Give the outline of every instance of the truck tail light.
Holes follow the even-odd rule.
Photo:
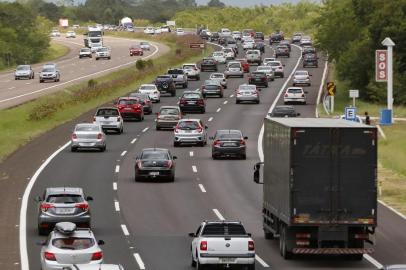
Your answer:
[[[77,136],[74,132],[71,137],[73,139],[77,139]]]
[[[369,239],[369,235],[364,233],[360,233],[362,234],[355,234],[354,237],[356,239],[367,240]]]
[[[40,207],[41,210],[45,212],[51,208],[54,208],[54,205],[49,203],[42,203]]]
[[[44,256],[46,260],[55,261],[56,261],[56,258],[54,253],[50,252],[44,252]]]
[[[91,261],[92,259],[92,261],[95,260],[101,260],[103,258],[103,254],[100,250],[99,252],[94,252],[92,255]]]
[[[248,250],[250,251],[254,251],[255,250],[255,246],[254,241],[250,240],[248,242]]]
[[[208,250],[207,241],[201,241],[200,244],[200,250],[203,251],[207,251]]]
[[[99,140],[102,139],[102,135],[103,137],[102,133],[99,133],[97,136],[98,141]]]
[[[79,203],[75,205],[75,208],[78,208],[82,210],[87,210],[89,207],[90,206],[86,203]]]

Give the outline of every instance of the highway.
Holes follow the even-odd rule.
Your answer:
[[[339,257],[301,257],[288,261],[283,260],[279,253],[278,241],[265,240],[262,231],[262,186],[254,184],[252,180],[253,166],[259,159],[257,143],[264,117],[273,103],[282,105],[281,88],[291,85],[291,81],[286,82],[300,59],[300,49],[292,47],[291,57],[280,59],[285,65],[285,79],[275,79],[268,88],[261,89],[261,104],[235,104],[234,92],[238,85],[247,82],[247,75],[242,79],[229,79],[225,98],[207,98],[206,114],[187,114],[191,118],[200,118],[208,126],[210,136],[218,129],[240,129],[248,139],[247,160],[211,160],[211,146],[173,148],[173,131],[155,131],[154,115],[146,116],[146,121],[125,123],[125,132],[121,135],[109,135],[106,153],[92,152],[71,153],[69,147],[61,148],[59,153],[52,159],[45,161],[46,165],[35,180],[27,201],[26,232],[29,269],[40,269],[39,253],[41,248],[35,243],[45,238],[37,236],[37,206],[32,199],[43,193],[45,187],[60,186],[82,186],[86,193],[95,199],[91,203],[93,231],[98,239],[102,239],[107,243],[103,248],[106,263],[121,263],[125,269],[171,270],[193,269],[190,265],[190,239],[187,234],[196,230],[202,220],[232,219],[242,221],[255,240],[257,257],[256,265],[257,269],[376,269],[376,265],[365,259],[361,261],[345,260]],[[144,147],[167,147],[178,157],[175,183],[134,183],[134,158]],[[373,257],[382,264],[406,263],[406,239],[402,230],[405,221],[388,209],[380,207],[378,214],[377,250]],[[301,117],[314,117],[316,100],[325,63],[320,59],[319,68],[309,68],[312,78],[312,86],[308,88],[308,104],[295,106]],[[177,97],[161,97],[161,103],[154,105],[155,112],[161,105],[175,105]],[[210,73],[202,73],[200,82],[189,81],[189,89],[198,89]],[[61,136],[59,131],[59,146],[69,140],[70,133]],[[267,48],[267,56],[272,56],[272,50]],[[83,119],[91,120],[89,112]],[[38,144],[28,146],[35,150]],[[178,97],[184,90],[178,89]],[[65,125],[64,130],[70,129]]]
[[[34,80],[14,80],[14,72],[6,72],[0,73],[0,109],[8,108],[36,98],[40,96],[64,89],[70,85],[89,80],[127,66],[134,63],[140,56],[130,57],[128,51],[130,46],[139,41],[128,39],[104,36],[105,45],[111,48],[112,57],[111,60],[102,60],[96,61],[95,57],[79,59],[78,55],[80,48],[84,47],[82,34],[76,37],[67,39],[63,36],[57,38],[53,38],[54,41],[67,46],[71,50],[68,54],[54,62],[60,70],[61,78],[60,82],[49,82],[39,83],[39,73],[43,64],[32,65],[36,76]],[[156,43],[151,46],[151,51],[145,53],[143,57],[153,56],[157,58],[159,49],[159,56],[170,50],[167,46]]]

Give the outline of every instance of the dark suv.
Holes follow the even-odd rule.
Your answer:
[[[305,54],[303,58],[303,67],[309,67],[309,66],[318,68],[318,58],[316,54]]]
[[[274,43],[278,43],[282,40],[284,40],[284,37],[282,33],[272,33],[270,37],[270,38],[269,42],[271,46]]]
[[[263,72],[252,72],[249,77],[249,84],[250,84],[258,86],[268,87],[268,79],[265,73]]]
[[[200,66],[201,72],[209,70],[213,71],[217,71],[218,70],[217,66],[217,62],[214,59],[210,58],[204,58],[201,63]]]
[[[281,45],[277,46],[275,53],[275,58],[277,58],[281,56],[284,56],[289,58],[290,57],[290,53],[289,48],[285,45]]]
[[[205,113],[205,101],[200,91],[199,92],[195,91],[184,91],[183,95],[182,96],[179,101],[179,106],[181,110],[182,113],[187,112],[196,112]]]
[[[171,75],[158,75],[154,82],[161,94],[162,93],[168,93],[172,96],[176,96],[176,86],[174,81]]]

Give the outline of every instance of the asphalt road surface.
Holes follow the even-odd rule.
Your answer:
[[[173,131],[155,131],[154,115],[149,116],[142,122],[125,122],[125,132],[121,135],[108,135],[107,152],[85,152],[71,153],[69,147],[64,149],[45,168],[39,176],[30,194],[27,213],[27,249],[30,269],[40,269],[39,253],[41,248],[34,243],[45,238],[37,236],[37,206],[32,199],[41,194],[46,187],[59,186],[82,186],[86,193],[95,197],[91,203],[93,231],[98,239],[102,239],[107,243],[103,247],[105,263],[121,263],[125,269],[172,270],[191,269],[190,246],[191,240],[188,236],[188,232],[194,232],[202,220],[215,220],[222,218],[242,221],[255,240],[257,257],[256,269],[377,269],[372,263],[365,259],[361,261],[346,260],[340,257],[300,257],[287,261],[280,256],[277,240],[265,240],[263,236],[261,211],[262,199],[262,186],[254,184],[252,180],[253,166],[259,159],[257,147],[257,141],[264,117],[294,68],[300,56],[299,48],[293,47],[291,57],[280,59],[285,65],[285,79],[277,79],[260,92],[261,104],[235,104],[234,92],[238,85],[247,82],[247,75],[242,79],[229,79],[224,98],[207,98],[206,114],[188,114],[189,118],[200,118],[209,128],[209,136],[219,129],[240,129],[248,139],[247,160],[212,160],[210,143],[207,147],[173,147]],[[174,183],[134,183],[134,158],[144,147],[168,147],[177,158],[176,179]],[[373,257],[383,264],[406,263],[404,221],[390,211],[380,207],[378,214],[379,228],[377,232],[377,250]],[[312,76],[312,86],[308,88],[308,105],[295,105],[302,117],[314,117],[316,99],[325,63],[320,59],[319,68],[308,68]],[[184,90],[178,88],[176,97],[161,97],[161,104],[154,104],[154,112],[162,105],[175,105]],[[204,72],[201,77],[201,81],[189,81],[189,89],[198,89],[210,73]],[[271,56],[273,51],[267,47],[267,56]],[[65,134],[68,141],[70,134]],[[278,99],[277,104],[284,103]],[[286,84],[291,87],[291,81]]]
[[[104,45],[110,47],[112,56],[111,60],[107,60],[101,59],[97,61],[93,58],[86,58],[78,59],[79,51],[84,45],[82,36],[68,39],[62,36],[58,38],[53,38],[53,40],[69,47],[70,51],[67,55],[53,62],[56,63],[60,71],[61,77],[60,82],[49,82],[39,83],[39,73],[43,64],[32,65],[36,76],[33,80],[14,80],[14,72],[6,72],[0,73],[0,109],[8,108],[36,98],[42,95],[48,94],[65,88],[70,85],[103,75],[134,63],[138,59],[143,58],[139,56],[130,57],[128,52],[130,45],[135,44],[136,40],[104,36]],[[152,55],[156,57],[168,51],[168,47],[164,45],[156,43],[150,43],[156,45],[151,47],[151,51],[146,51],[143,57],[148,57],[148,55]]]

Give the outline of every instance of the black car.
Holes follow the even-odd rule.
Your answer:
[[[210,58],[204,58],[201,63],[200,66],[201,71],[216,71],[218,70],[217,66],[217,62],[214,59]]]
[[[210,41],[218,41],[220,37],[219,33],[217,32],[213,32],[211,36],[210,37]]]
[[[169,93],[172,96],[176,96],[176,86],[173,79],[171,75],[160,75],[155,79],[154,83],[157,87],[161,94],[165,93]]]
[[[254,49],[260,50],[262,52],[260,53],[265,53],[265,43],[261,41],[257,41],[254,46]]]
[[[222,157],[237,157],[242,159],[246,159],[246,140],[249,138],[243,136],[241,130],[217,130],[214,136],[209,138],[213,140],[212,149],[212,158],[215,159]]]
[[[283,40],[284,40],[284,36],[283,34],[278,32],[279,33],[273,33],[270,35],[269,42],[271,46],[274,43],[278,43]]]
[[[296,112],[294,107],[293,106],[281,105],[280,106],[276,106],[272,112],[270,113],[269,114],[270,117],[294,117],[301,116],[299,115],[301,114]]]
[[[207,31],[208,30],[201,30],[199,34],[202,39],[207,40],[211,37],[210,36]]]
[[[258,86],[268,87],[268,80],[267,75],[263,72],[252,72],[249,77],[249,84],[252,84]]]
[[[225,45],[226,43],[226,37],[224,36],[220,36],[218,40],[219,45]]]
[[[290,53],[291,49],[291,44],[289,40],[283,40],[281,41],[280,41],[279,45],[284,45],[288,47]]]
[[[289,58],[290,57],[290,53],[289,48],[285,45],[278,45],[275,51],[275,58],[277,58],[281,56],[284,56]]]
[[[137,182],[143,180],[158,180],[163,179],[174,183],[175,177],[175,164],[174,160],[178,158],[172,155],[168,149],[156,148],[147,148],[143,149],[140,155],[136,157],[135,166],[135,181]]]
[[[205,107],[206,105],[203,96],[200,91],[184,91],[184,92],[179,101],[179,106],[181,110],[182,113],[187,112],[196,112],[205,113]]]
[[[302,56],[303,56],[307,54],[316,54],[316,49],[314,47],[310,46],[304,46],[302,52]]]
[[[256,32],[254,36],[254,39],[257,39],[264,40],[264,34],[261,32]]]
[[[305,54],[303,58],[303,67],[318,67],[318,58],[316,54]]]

